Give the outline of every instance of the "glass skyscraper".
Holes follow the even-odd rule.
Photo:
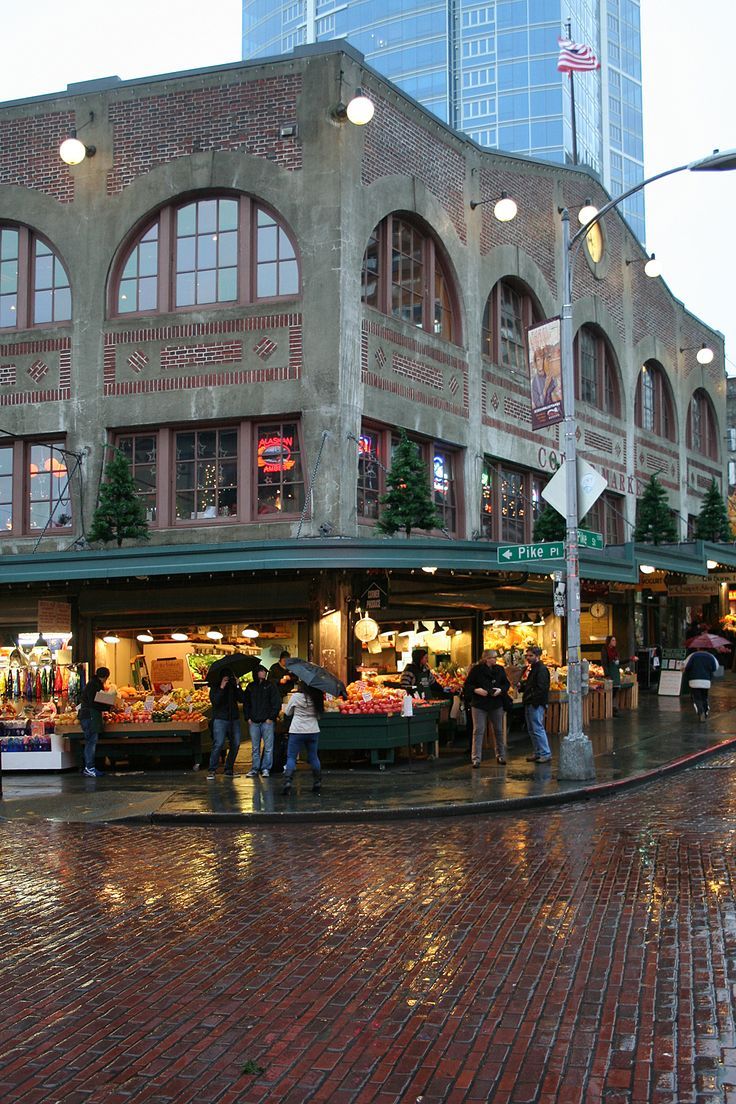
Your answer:
[[[367,62],[452,127],[463,131],[482,145],[562,163],[572,163],[570,79],[557,71],[558,39],[570,19],[573,40],[593,47],[601,63],[600,70],[575,74],[578,161],[594,167],[614,196],[644,178],[639,0],[439,0],[243,0],[243,58],[249,60],[287,52],[302,44],[343,37],[365,55]],[[637,237],[644,241],[644,200],[641,192],[622,207]]]

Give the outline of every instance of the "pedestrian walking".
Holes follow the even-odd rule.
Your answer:
[[[275,721],[282,708],[282,699],[277,684],[268,681],[268,672],[265,666],[261,665],[254,672],[253,681],[246,689],[244,695],[244,716],[248,723],[252,747],[252,766],[246,777],[257,777],[260,773],[263,778],[268,778],[273,767],[274,733]]]
[[[542,649],[537,646],[532,646],[527,649],[525,657],[529,666],[523,677],[521,686],[526,725],[533,747],[533,754],[527,757],[527,761],[540,764],[551,762],[551,751],[544,723],[544,713],[549,700],[550,674],[545,664],[541,661]]]
[[[244,703],[245,697],[244,692],[239,685],[232,669],[224,667],[219,685],[210,688],[210,699],[212,706],[212,749],[209,762],[208,780],[215,779],[222,751],[227,741],[228,747],[224,770],[225,777],[233,777],[235,763],[241,740],[241,733],[239,705]]]
[[[704,648],[699,648],[688,656],[683,666],[683,673],[687,675],[693,703],[699,722],[704,722],[709,714],[709,692],[711,681],[718,669],[719,665],[716,657]]]
[[[614,716],[618,715],[618,696],[621,684],[620,667],[620,659],[618,651],[616,637],[612,635],[607,635],[602,652],[601,661],[604,671],[604,677],[612,681],[612,711]]]
[[[324,694],[300,681],[297,690],[291,696],[284,709],[284,713],[291,717],[285,769],[285,777],[282,793],[288,795],[292,788],[292,782],[298,756],[301,751],[305,752],[309,765],[312,769],[313,782],[312,791],[318,795],[321,791],[321,764],[317,754],[319,734],[319,718],[324,711]]]
[[[102,777],[105,773],[95,768],[96,747],[99,735],[104,728],[103,712],[113,710],[113,705],[96,701],[97,695],[106,690],[110,672],[107,667],[99,667],[90,679],[81,694],[78,716],[84,737],[84,761],[83,774],[88,777]]]
[[[493,731],[496,760],[501,766],[506,764],[506,748],[504,719],[505,711],[503,702],[510,685],[504,669],[497,662],[497,652],[493,650],[484,650],[478,662],[470,670],[463,686],[463,695],[466,706],[470,711],[472,720],[471,764],[473,768],[480,768],[483,746],[489,726]]]

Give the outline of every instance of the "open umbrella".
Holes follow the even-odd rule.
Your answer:
[[[306,684],[336,697],[346,697],[347,693],[344,683],[327,669],[300,658],[289,658],[285,660],[287,669]]]
[[[707,632],[703,632],[685,642],[687,647],[693,649],[702,648],[716,650],[721,650],[730,648],[730,642],[721,636]]]
[[[253,673],[261,663],[260,658],[252,655],[241,653],[234,653],[219,659],[212,663],[207,673],[207,682],[214,686],[221,680],[223,670],[230,669],[237,678],[247,673]]]

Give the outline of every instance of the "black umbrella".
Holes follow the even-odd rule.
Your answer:
[[[213,662],[207,673],[207,682],[214,685],[221,680],[223,671],[230,669],[236,677],[249,673],[254,673],[257,667],[261,665],[261,661],[259,657],[242,653],[236,653],[222,657]]]
[[[344,683],[335,675],[323,667],[299,658],[287,658],[285,661],[286,667],[291,673],[308,685],[314,688],[330,694],[335,697],[346,697],[347,693]]]

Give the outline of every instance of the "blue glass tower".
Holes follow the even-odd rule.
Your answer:
[[[573,40],[591,45],[601,62],[601,70],[575,75],[578,162],[593,166],[613,195],[644,178],[639,0],[460,0],[243,0],[243,58],[247,60],[288,52],[298,45],[346,37],[371,65],[448,124],[465,132],[479,144],[561,163],[572,162],[572,116],[569,78],[557,71],[558,37],[570,19]],[[622,208],[634,232],[644,241],[644,201],[641,192]]]

